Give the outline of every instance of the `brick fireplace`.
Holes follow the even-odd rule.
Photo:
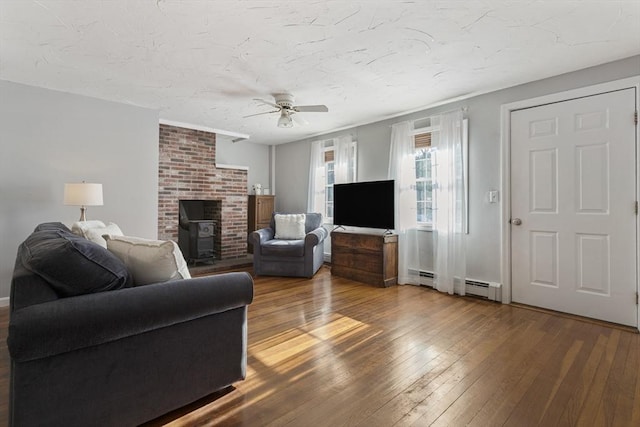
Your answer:
[[[247,210],[247,170],[216,168],[216,134],[212,133],[161,124],[159,135],[159,202],[158,237],[164,239],[178,241],[179,213],[179,200],[211,200],[220,201],[220,217],[216,219],[215,252],[218,259],[232,259],[246,256]]]

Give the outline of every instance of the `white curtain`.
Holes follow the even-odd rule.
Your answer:
[[[410,268],[418,270],[417,207],[415,160],[415,146],[413,134],[413,123],[408,121],[392,125],[388,178],[395,180],[395,230],[399,236],[398,245],[398,283],[419,285],[419,276],[415,274],[410,274]]]
[[[463,115],[462,110],[441,115],[440,136],[434,144],[436,160],[434,194],[435,205],[433,233],[434,243],[434,280],[435,286],[439,291],[464,295],[465,291],[464,283],[466,275],[465,246],[466,203],[465,192],[465,177],[463,151]]]
[[[354,182],[355,178],[353,175],[355,170],[354,166],[355,158],[352,154],[353,150],[352,143],[352,137],[349,135],[336,138],[333,139],[334,161],[334,169],[335,183],[337,184]]]
[[[325,140],[319,140],[311,142],[311,149],[309,175],[309,186],[307,208],[309,212],[325,212],[326,172],[325,157]],[[355,182],[355,164],[356,160],[354,144],[351,135],[336,137],[331,140],[334,159],[334,184]]]
[[[319,140],[311,142],[311,149],[309,173],[309,185],[307,209],[308,212],[325,212],[325,173],[324,150],[324,141]]]

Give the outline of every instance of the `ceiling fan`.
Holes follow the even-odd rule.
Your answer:
[[[273,94],[275,102],[271,102],[261,99],[253,99],[257,101],[275,108],[275,110],[244,116],[245,118],[259,115],[275,113],[281,113],[277,123],[277,127],[288,128],[293,127],[293,119],[300,125],[305,125],[309,123],[302,117],[295,113],[308,112],[328,112],[327,106],[323,105],[310,105],[298,106],[294,105],[294,100],[293,95],[286,93],[280,93],[276,94]]]

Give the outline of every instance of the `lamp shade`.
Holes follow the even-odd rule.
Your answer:
[[[102,184],[92,183],[66,183],[64,189],[64,205],[81,206],[103,206],[103,199]]]
[[[278,122],[277,126],[283,128],[289,128],[293,127],[292,119],[291,118],[289,114],[284,110],[283,110],[279,119],[278,118]]]

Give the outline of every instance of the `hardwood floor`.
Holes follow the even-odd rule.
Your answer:
[[[255,282],[255,299],[249,310],[248,376],[245,381],[148,424],[176,426],[475,426],[570,426],[640,426],[640,335],[620,328],[477,299],[449,296],[424,288],[409,286],[377,288],[344,279],[333,278],[325,266],[312,280],[259,277]],[[9,362],[5,344],[0,347],[0,418],[6,424]],[[4,344],[7,331],[7,308],[0,309],[0,336]]]

